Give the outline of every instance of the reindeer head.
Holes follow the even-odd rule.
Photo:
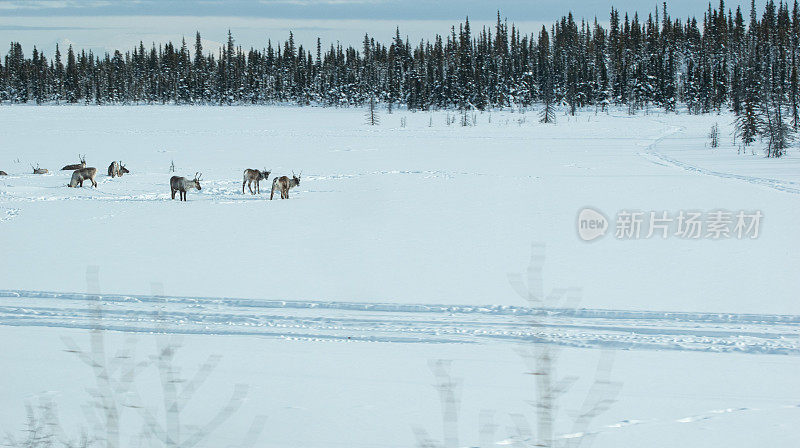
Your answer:
[[[202,173],[196,173],[196,174],[192,182],[193,182],[194,186],[197,190],[201,190],[201,188],[200,181],[202,177]]]
[[[268,179],[271,173],[271,171],[266,170],[266,167],[263,172],[262,170],[260,174],[261,178],[261,179],[266,180]]]
[[[81,155],[79,154],[80,165],[83,167],[86,167],[86,164],[85,155]]]
[[[120,167],[119,169],[120,175],[124,174],[125,173],[130,173],[130,172],[121,161],[119,163]]]
[[[299,175],[295,175],[294,172],[292,172],[293,182],[295,185],[299,185],[300,183],[300,177],[302,174],[302,172],[301,171]]]

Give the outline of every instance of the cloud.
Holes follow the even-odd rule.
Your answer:
[[[69,26],[40,26],[18,25],[0,25],[0,31],[60,31],[91,30],[97,30],[104,29],[104,27]]]
[[[387,3],[387,0],[259,0],[259,3],[267,5],[285,4],[306,6],[323,5],[338,5],[361,4],[370,4]]]
[[[109,1],[93,0],[28,0],[24,1],[14,0],[0,0],[0,10],[31,10],[54,9],[81,8],[91,8],[111,6],[113,3]]]
[[[611,5],[607,0],[584,0],[569,2],[561,2],[550,0],[499,0],[495,1],[477,0],[224,0],[118,0],[0,0],[0,10],[4,16],[12,17],[123,16],[149,16],[216,17],[223,21],[229,17],[252,18],[277,18],[295,21],[300,20],[444,20],[457,21],[469,16],[470,20],[493,20],[498,10],[511,21],[552,21],[571,11],[576,18],[591,20],[596,17],[602,22],[607,21]],[[668,0],[668,7],[672,16],[684,18],[688,15],[702,16],[706,9],[696,0]],[[624,13],[636,11],[645,15],[656,10],[662,1],[644,0],[614,0],[615,7]],[[726,6],[732,8],[742,5],[746,15],[749,10],[749,0],[727,0]],[[766,0],[756,0],[757,8],[761,11]]]

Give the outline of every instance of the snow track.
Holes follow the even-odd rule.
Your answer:
[[[122,178],[113,179],[102,174],[97,177],[99,188],[86,187],[73,189],[67,187],[68,177],[61,172],[56,175],[46,175],[47,179],[58,176],[59,181],[42,184],[8,186],[0,192],[0,198],[10,203],[33,203],[45,201],[94,201],[110,203],[147,202],[167,202],[171,200],[168,182],[169,176],[164,174],[143,173],[131,174]],[[261,193],[256,195],[242,194],[241,180],[202,180],[202,191],[190,190],[190,200],[223,203],[243,203],[269,199],[273,177],[261,184]],[[303,178],[308,181],[334,181],[395,175],[414,176],[420,179],[452,179],[458,176],[489,176],[483,173],[437,170],[383,170],[327,175],[308,175]],[[309,188],[305,185],[291,191],[293,195],[308,193],[329,193],[333,190],[322,190]],[[27,179],[38,181],[45,176],[25,175]],[[518,179],[539,179],[539,176],[517,176]],[[134,184],[127,183],[135,178]],[[5,221],[0,214],[0,222]]]
[[[689,163],[682,161],[658,151],[656,148],[661,142],[674,136],[674,135],[685,131],[685,127],[675,126],[671,126],[671,129],[654,140],[646,149],[643,155],[654,163],[661,165],[674,167],[698,174],[720,178],[742,181],[755,185],[793,194],[800,194],[800,183],[788,180],[745,175],[723,172],[705,168]]]
[[[353,302],[253,300],[248,299],[79,294],[14,290],[0,290],[0,325],[90,329],[101,328],[123,332],[237,335],[324,341],[353,341],[395,343],[507,343],[548,342],[578,347],[784,354],[800,353],[800,316],[777,315],[689,313],[584,309],[537,309],[508,306],[487,306],[483,307],[452,305],[376,304]]]

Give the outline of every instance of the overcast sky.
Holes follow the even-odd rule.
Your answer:
[[[326,45],[338,41],[346,45],[359,43],[365,32],[385,42],[394,34],[395,26],[399,26],[402,34],[416,41],[448,32],[450,27],[469,16],[475,30],[494,22],[497,10],[527,33],[538,31],[542,24],[548,24],[570,11],[578,18],[607,22],[611,5],[622,11],[639,11],[640,15],[645,15],[655,10],[661,0],[616,0],[612,2],[594,0],[568,1],[540,0],[242,0],[208,1],[170,0],[0,0],[0,42],[20,41],[28,54],[35,44],[51,55],[56,43],[91,49],[101,52],[116,49],[127,50],[141,40],[148,46],[153,42],[178,41],[184,36],[193,44],[195,30],[201,32],[206,48],[212,50],[224,40],[229,27],[242,47],[263,47],[268,39],[284,41],[292,29],[299,43],[311,46],[319,36]],[[672,16],[702,15],[708,6],[707,2],[695,0],[669,0],[668,9]],[[749,0],[729,1],[725,9],[742,5],[746,18],[749,13]],[[765,0],[756,2],[762,8]]]

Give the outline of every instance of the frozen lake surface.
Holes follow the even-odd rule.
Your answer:
[[[68,349],[68,340],[86,349],[91,328],[105,329],[106,352],[148,360],[165,340],[181,344],[175,361],[186,378],[210,355],[223,356],[182,416],[187,434],[204,426],[240,382],[250,387],[239,411],[205,438],[199,446],[241,446],[254,417],[265,416],[256,446],[414,446],[423,432],[442,443],[442,410],[430,363],[445,358],[459,385],[458,446],[512,446],[532,442],[520,421],[536,429],[536,380],[519,349],[547,342],[558,351],[558,377],[577,377],[574,387],[559,398],[556,437],[596,446],[789,447],[798,443],[800,349],[800,258],[794,253],[800,245],[800,159],[795,149],[783,160],[764,159],[760,150],[741,155],[729,137],[732,117],[581,112],[578,117],[559,116],[556,125],[539,124],[536,111],[477,113],[474,126],[462,127],[453,112],[382,113],[380,126],[365,126],[364,110],[283,107],[0,107],[0,171],[0,233],[0,336],[4,342],[0,383],[10,386],[0,396],[0,431],[15,433],[25,428],[24,404],[50,396],[70,437],[93,426],[85,411],[96,376]],[[617,239],[613,219],[622,211],[710,213],[717,210],[763,214],[757,238],[684,239],[674,235]],[[121,399],[122,446],[150,446],[137,402],[163,418],[162,383],[156,368],[150,364]],[[622,386],[612,405],[578,433],[570,423],[597,375],[598,360],[615,359],[607,375]],[[533,244],[547,245],[541,290],[573,299],[547,301],[548,310],[531,308],[509,281],[527,270]],[[260,195],[241,194],[243,168],[268,169],[275,175],[303,174],[290,199],[269,201],[269,182],[262,183]],[[612,220],[606,236],[587,244],[578,237],[576,218],[583,207],[596,209]],[[66,188],[71,173],[57,169],[76,160],[80,152],[98,171],[98,188]],[[188,192],[188,202],[170,201],[169,169],[173,161],[179,176],[203,172],[202,190]],[[112,160],[122,160],[132,173],[112,180],[104,174]],[[718,122],[723,136],[719,149],[707,148],[707,131]],[[31,175],[30,164],[50,169],[47,175]]]

